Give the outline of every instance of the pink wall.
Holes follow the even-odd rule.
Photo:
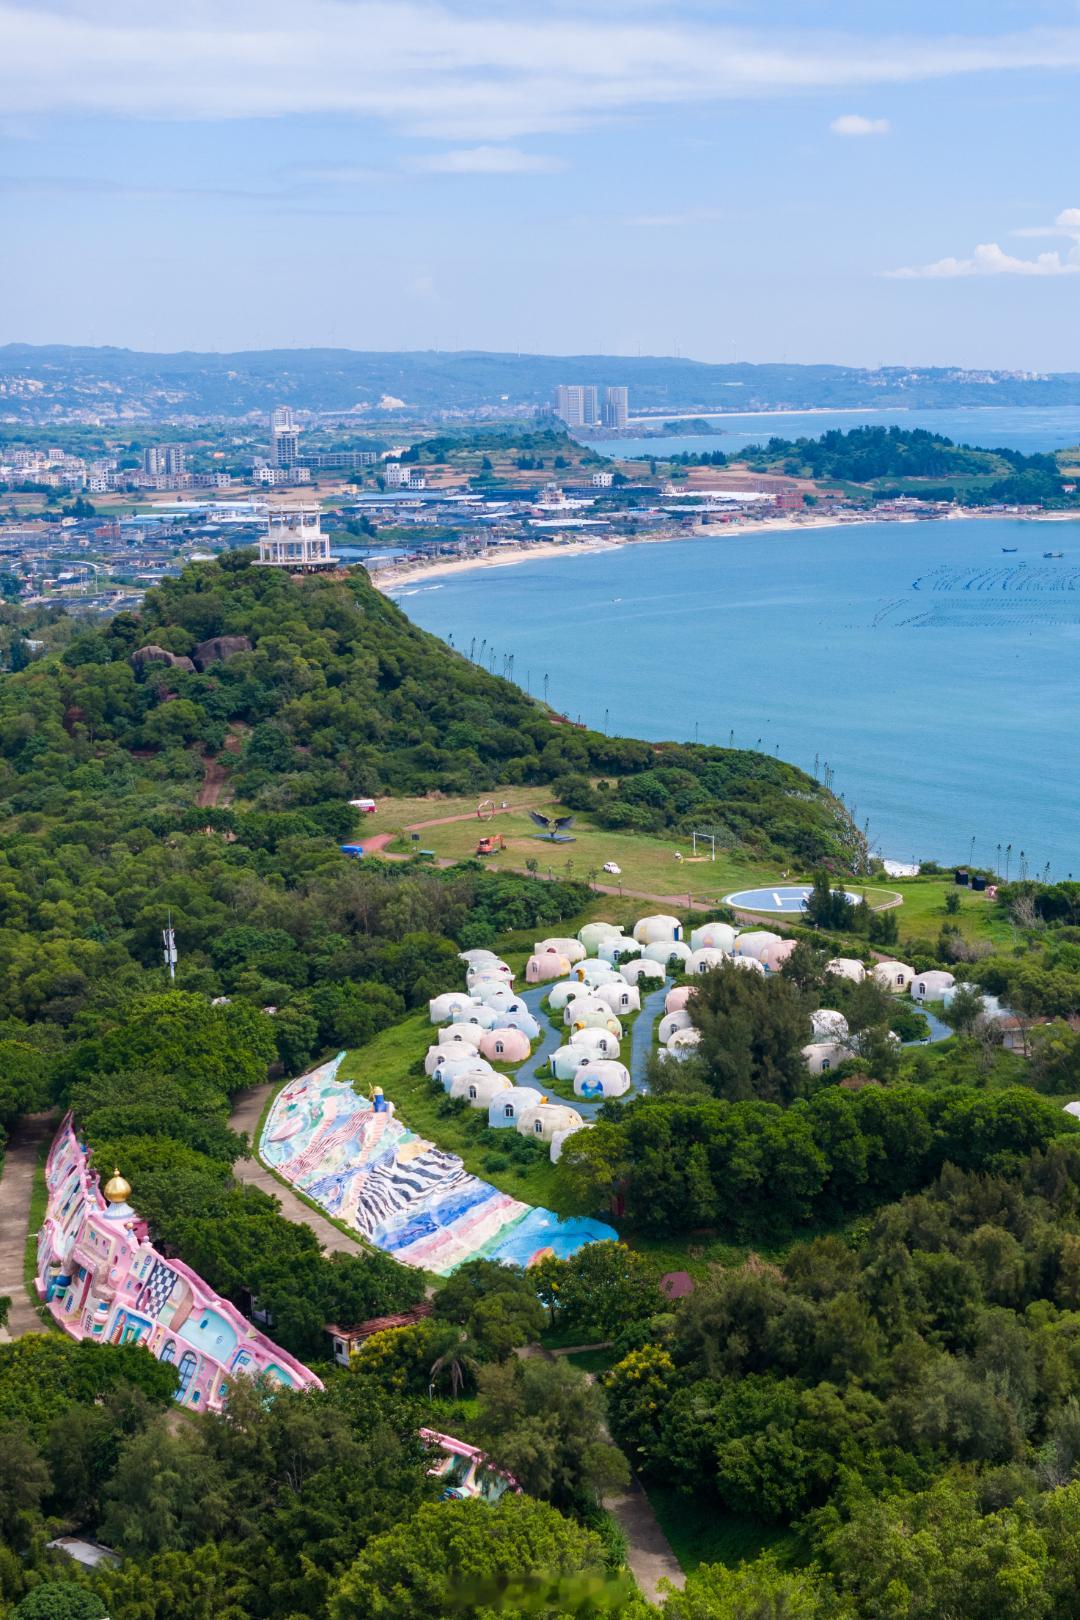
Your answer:
[[[99,1177],[79,1143],[69,1113],[52,1144],[46,1164],[47,1210],[38,1238],[36,1289],[57,1322],[73,1337],[107,1343],[140,1343],[159,1359],[176,1365],[181,1379],[176,1401],[192,1409],[221,1410],[227,1401],[228,1385],[238,1376],[266,1375],[291,1388],[322,1388],[317,1375],[259,1331],[229,1302],[221,1298],[183,1261],[163,1257],[150,1243],[146,1225],[128,1204],[110,1205],[100,1191]]]

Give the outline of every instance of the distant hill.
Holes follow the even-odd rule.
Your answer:
[[[500,405],[540,405],[550,401],[559,382],[629,386],[633,411],[752,409],[904,405],[914,408],[989,404],[1042,405],[1080,404],[1080,372],[1049,375],[936,368],[867,370],[831,365],[716,365],[668,357],[562,356],[430,351],[384,352],[337,349],[287,349],[230,353],[153,354],[123,349],[11,344],[0,347],[0,419],[40,422],[76,415],[118,420],[187,416],[244,418],[281,402],[318,412],[358,412],[376,408],[384,397],[402,402],[408,415]],[[391,408],[387,421],[404,414]]]

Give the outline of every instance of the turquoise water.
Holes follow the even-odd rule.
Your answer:
[[[992,866],[1011,842],[1010,873],[1016,875],[1022,849],[1028,872],[1063,877],[1080,864],[1080,524],[988,519],[868,525],[626,546],[606,552],[468,572],[405,588],[395,595],[413,621],[467,649],[473,637],[495,643],[494,669],[513,653],[516,680],[550,702],[574,718],[624,734],[759,747],[811,770],[829,762],[834,782],[879,852],[897,859],[970,859]],[[1042,560],[1050,549],[1066,553],[1061,561]]]
[[[764,443],[771,435],[784,438],[815,437],[833,429],[844,431],[863,425],[898,425],[943,434],[958,443],[1015,449],[1025,453],[1054,450],[1080,443],[1080,407],[979,407],[927,410],[887,409],[730,415],[711,419],[719,434],[666,436],[654,438],[592,439],[581,430],[574,435],[582,442],[594,444],[601,454],[623,457],[668,456],[684,452],[721,450],[728,454],[737,453],[750,443]]]

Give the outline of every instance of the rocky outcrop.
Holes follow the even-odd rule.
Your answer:
[[[201,672],[213,663],[226,661],[237,654],[252,650],[252,644],[245,635],[230,635],[211,638],[197,645],[193,652],[195,667]]]
[[[190,657],[177,655],[155,644],[149,644],[133,652],[129,661],[138,671],[151,664],[162,664],[187,672],[194,673],[197,668]]]

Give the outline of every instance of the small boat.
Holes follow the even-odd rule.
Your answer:
[[[1003,553],[1014,553],[1018,551],[1018,547],[1014,546],[1010,547],[1006,545],[1001,548]]]
[[[1064,554],[1062,551],[1047,551],[1043,553],[1044,559],[1059,559],[1063,558]]]

